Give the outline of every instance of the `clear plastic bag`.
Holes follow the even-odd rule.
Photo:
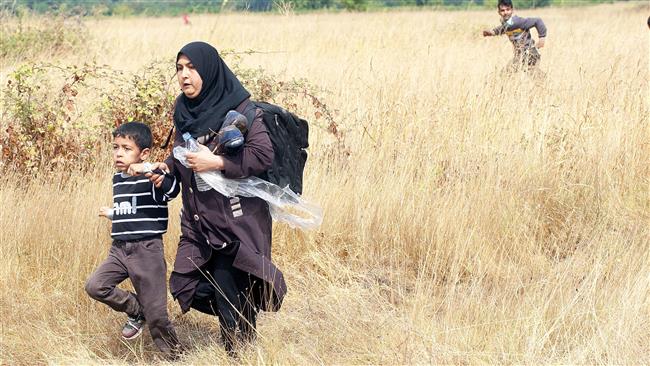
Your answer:
[[[323,213],[321,208],[302,199],[302,197],[292,191],[288,186],[283,188],[257,177],[251,177],[240,179],[227,179],[218,171],[195,173],[210,186],[220,193],[228,197],[239,196],[261,198],[269,204],[271,215],[274,220],[287,223],[291,228],[310,229],[317,228],[322,222]],[[178,146],[173,149],[173,156],[185,166],[188,167],[185,155],[189,150],[182,146]]]
[[[186,132],[182,136],[185,142],[185,151],[198,152],[199,150],[199,145],[198,141],[191,136],[191,134]],[[196,185],[198,190],[203,192],[208,191],[213,188],[205,182],[200,176],[195,175],[195,179]],[[184,159],[182,163],[187,167],[187,161],[186,163],[184,152],[183,154],[183,159]]]

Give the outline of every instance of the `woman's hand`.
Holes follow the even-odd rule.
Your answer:
[[[164,180],[164,174],[158,174],[154,172],[157,168],[165,172],[169,173],[169,169],[167,165],[165,163],[159,162],[155,162],[157,163],[151,163],[151,168],[152,172],[149,172],[145,173],[145,177],[149,178],[149,180],[153,183],[156,188],[160,188]]]
[[[199,145],[199,151],[194,153],[190,152],[186,153],[186,159],[190,168],[196,172],[201,172],[215,170],[222,170],[224,166],[224,162],[222,157],[218,155],[214,155],[209,148],[203,145]]]
[[[132,176],[135,176],[143,174],[145,165],[143,164],[145,163],[132,163],[134,164],[130,164],[126,174],[128,174]]]

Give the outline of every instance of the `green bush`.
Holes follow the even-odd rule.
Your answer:
[[[335,120],[334,111],[322,100],[322,96],[325,92],[315,86],[306,79],[281,80],[275,75],[271,74],[260,68],[254,69],[242,67],[241,62],[242,55],[249,55],[255,52],[251,50],[239,53],[232,50],[222,50],[220,53],[234,73],[251,94],[253,100],[273,103],[295,112],[310,121],[311,126],[323,129],[332,134],[336,140],[336,144],[341,151],[346,150],[343,133]],[[310,106],[311,111],[299,111],[299,105],[301,101],[306,101]]]
[[[99,154],[107,154],[102,148],[111,140],[111,130],[124,123],[137,120],[150,125],[154,138],[153,160],[161,160],[170,152],[170,146],[165,150],[157,148],[164,143],[172,126],[174,100],[178,93],[172,59],[153,62],[137,72],[127,73],[94,64],[79,66],[38,65],[23,64],[10,74],[8,82],[2,92],[2,113],[0,117],[0,172],[10,169],[25,174],[71,168],[83,170],[93,166],[96,162]],[[343,151],[343,135],[334,119],[332,111],[318,96],[323,93],[304,79],[285,81],[260,69],[249,69],[240,66],[242,54],[252,54],[252,51],[241,53],[226,51],[221,54],[228,59],[228,64],[252,95],[254,100],[265,101],[281,105],[302,115],[311,121],[311,127],[319,127],[331,132],[336,139],[335,147]],[[101,82],[100,98],[86,98],[88,105],[82,105],[77,96],[82,95],[95,96],[97,85]]]
[[[141,71],[126,75],[113,71],[110,76],[104,79],[110,80],[111,88],[102,93],[100,112],[100,120],[108,131],[124,123],[134,121],[140,121],[150,126],[156,146],[152,149],[155,158],[163,158],[168,151],[161,151],[157,147],[164,143],[172,126],[173,108],[174,102],[178,88],[174,88],[176,81],[173,77],[173,59],[162,61],[155,61],[148,65]]]
[[[0,148],[2,156],[1,169],[11,169],[26,174],[31,174],[38,170],[51,171],[57,169],[65,169],[79,164],[84,165],[94,161],[94,154],[98,136],[93,125],[78,123],[79,112],[76,107],[76,98],[88,75],[87,69],[71,68],[62,84],[55,85],[47,75],[50,70],[45,67],[30,65],[22,65],[11,74],[2,95],[2,104],[3,112],[0,119]]]
[[[87,30],[79,18],[74,19],[61,16],[39,16],[37,20],[26,17],[9,17],[5,15],[0,20],[0,30],[3,34],[0,38],[0,61],[29,59],[44,55],[52,56],[70,51],[83,45],[87,40]]]

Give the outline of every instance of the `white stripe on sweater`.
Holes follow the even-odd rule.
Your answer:
[[[141,231],[130,231],[113,233],[111,234],[112,236],[123,235],[132,234],[149,233],[153,234],[160,233],[164,233],[167,231],[165,230],[143,230]]]
[[[176,186],[177,182],[175,177],[174,177],[171,188],[170,189],[168,192],[166,192],[167,195],[171,194],[174,190]]]
[[[121,194],[112,196],[115,198],[120,197],[127,197],[142,196],[146,196],[150,195],[150,192],[143,192],[145,193],[129,194]]]
[[[134,181],[128,182],[130,181],[115,183],[114,182],[113,187],[120,185],[131,185],[146,182],[150,182],[149,179],[141,179],[143,180]]]
[[[115,220],[111,221],[114,223],[131,222],[150,221],[166,221],[169,219],[167,218],[142,218],[138,219],[129,219]]]

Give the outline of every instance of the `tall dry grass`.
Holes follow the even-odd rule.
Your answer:
[[[478,31],[497,22],[496,12],[398,12],[359,14],[193,16],[191,27],[184,27],[179,19],[106,19],[88,23],[93,39],[89,49],[64,57],[61,62],[96,61],[131,71],[155,58],[170,58],[188,41],[202,39],[219,47],[261,51],[245,61],[288,77],[304,77],[328,90],[324,99],[336,110],[350,158],[332,158],[337,146],[325,130],[313,128],[304,195],[326,209],[322,228],[306,233],[275,226],[273,257],[287,277],[289,293],[280,312],[260,316],[258,343],[243,351],[238,361],[229,360],[219,345],[217,320],[191,312],[183,316],[172,301],[168,305],[178,330],[190,350],[181,361],[190,364],[240,363],[253,364],[408,364],[417,363],[650,364],[650,151],[647,5],[630,4],[574,9],[521,10],[520,16],[541,15],[550,30],[541,66],[546,77],[500,74],[512,54],[506,38],[482,39]],[[72,171],[27,180],[5,175],[0,189],[0,291],[0,363],[115,364],[160,362],[147,335],[134,342],[121,342],[118,333],[124,317],[89,299],[83,291],[84,280],[104,257],[110,244],[108,223],[96,217],[96,209],[110,200],[110,163],[103,156],[95,171],[82,175]],[[165,243],[167,262],[172,263],[178,236],[177,200]]]

